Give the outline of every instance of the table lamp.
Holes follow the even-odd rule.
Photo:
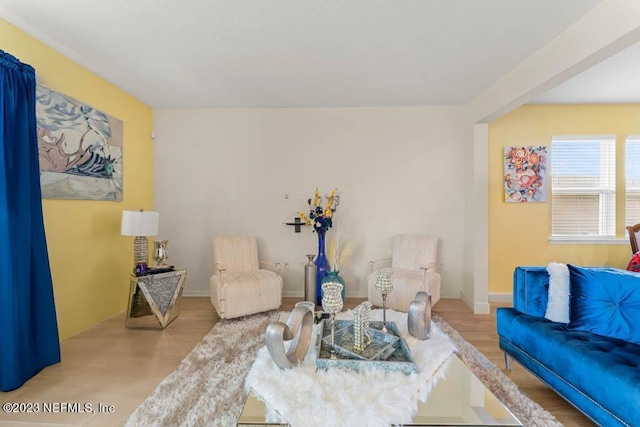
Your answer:
[[[138,211],[123,211],[121,230],[121,235],[131,236],[135,236],[134,245],[134,266],[141,262],[148,263],[148,243],[147,236],[156,236],[158,232],[159,218],[159,213],[152,211],[145,211],[141,209]]]

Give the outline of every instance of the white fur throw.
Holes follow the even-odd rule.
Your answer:
[[[456,349],[453,343],[432,323],[431,336],[428,340],[420,341],[407,334],[407,314],[387,309],[387,321],[394,321],[411,350],[416,366],[416,372],[410,375],[399,372],[389,372],[373,369],[362,372],[336,369],[317,370],[315,364],[316,349],[312,346],[301,365],[293,369],[281,370],[274,364],[266,348],[262,346],[245,382],[245,390],[253,389],[287,422],[294,427],[301,426],[388,426],[392,424],[408,423],[417,409],[418,400],[424,402],[436,382],[445,375],[453,353]],[[370,320],[382,320],[382,310],[372,310]],[[339,319],[352,319],[352,311],[337,314]],[[281,421],[276,413],[270,413],[271,421]],[[319,325],[315,326],[314,333],[319,333]]]
[[[564,264],[553,262],[548,265],[547,270],[550,277],[548,295],[548,300],[545,318],[554,322],[569,323],[569,311],[570,277],[568,267]]]

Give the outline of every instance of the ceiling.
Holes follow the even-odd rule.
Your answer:
[[[152,107],[304,107],[465,105],[525,59],[599,4],[601,0],[184,0],[55,0],[0,0],[0,16]],[[536,100],[540,102],[556,102],[564,96],[586,95],[579,85],[599,80],[591,70]]]
[[[581,104],[604,103],[640,103],[640,79],[638,75],[640,68],[640,44],[636,44],[609,58],[540,96],[533,99],[530,103],[543,104]]]

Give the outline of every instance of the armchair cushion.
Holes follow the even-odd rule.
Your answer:
[[[283,284],[282,278],[279,272],[279,264],[267,262],[263,264],[276,267],[276,272],[265,269],[260,269],[260,263],[258,259],[256,238],[252,237],[219,237],[214,239],[214,274],[210,277],[211,295],[211,301],[220,317],[228,319],[275,309],[281,307]]]
[[[387,295],[387,307],[399,311],[408,312],[409,305],[419,291],[428,291],[432,297],[432,306],[440,299],[440,285],[441,279],[439,273],[426,272],[423,270],[412,270],[404,269],[384,268],[383,270],[388,270],[392,271],[392,276],[393,290]],[[376,276],[374,272],[368,276],[368,298],[375,306],[382,306],[383,303],[381,293],[375,289]]]
[[[256,239],[253,237],[219,237],[214,240],[214,258],[217,264],[223,265],[227,272],[230,273],[256,270],[260,269],[259,264]]]
[[[438,238],[421,235],[410,235],[404,234],[394,236],[392,243],[392,256],[389,264],[382,268],[382,261],[370,263],[371,271],[367,280],[368,298],[374,305],[382,306],[382,296],[375,288],[376,277],[375,270],[390,270],[392,274],[391,278],[393,289],[387,297],[387,307],[404,312],[408,312],[409,306],[418,291],[425,291],[430,292],[433,306],[440,300],[441,277],[437,271],[437,258]]]
[[[213,275],[210,280],[212,295],[212,302],[220,318],[233,318],[279,308],[281,304],[283,282],[280,276],[270,270],[255,270],[245,272],[217,275]]]
[[[392,268],[397,269],[419,270],[420,268],[431,267],[436,271],[435,267],[437,260],[437,251],[438,239],[433,237],[417,235],[398,235],[393,238],[392,249]]]

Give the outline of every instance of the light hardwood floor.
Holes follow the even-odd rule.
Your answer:
[[[164,331],[131,330],[124,328],[124,312],[62,342],[62,362],[45,369],[17,390],[0,394],[0,403],[15,402],[38,404],[39,413],[8,414],[0,410],[0,427],[51,426],[121,426],[131,413],[180,362],[214,325],[219,320],[208,298],[183,298],[180,316]],[[442,298],[433,311],[441,316],[499,367],[504,368],[503,356],[498,347],[494,304],[490,315],[475,315],[459,300]],[[515,362],[510,376],[524,392],[552,413],[566,426],[587,426],[592,425],[584,416]],[[63,410],[66,403],[89,403],[94,412],[74,413]],[[282,309],[291,309],[298,299],[285,297]],[[361,300],[348,298],[344,307],[353,309]],[[113,412],[98,412],[100,405],[113,407]],[[44,412],[46,403],[48,412]]]

